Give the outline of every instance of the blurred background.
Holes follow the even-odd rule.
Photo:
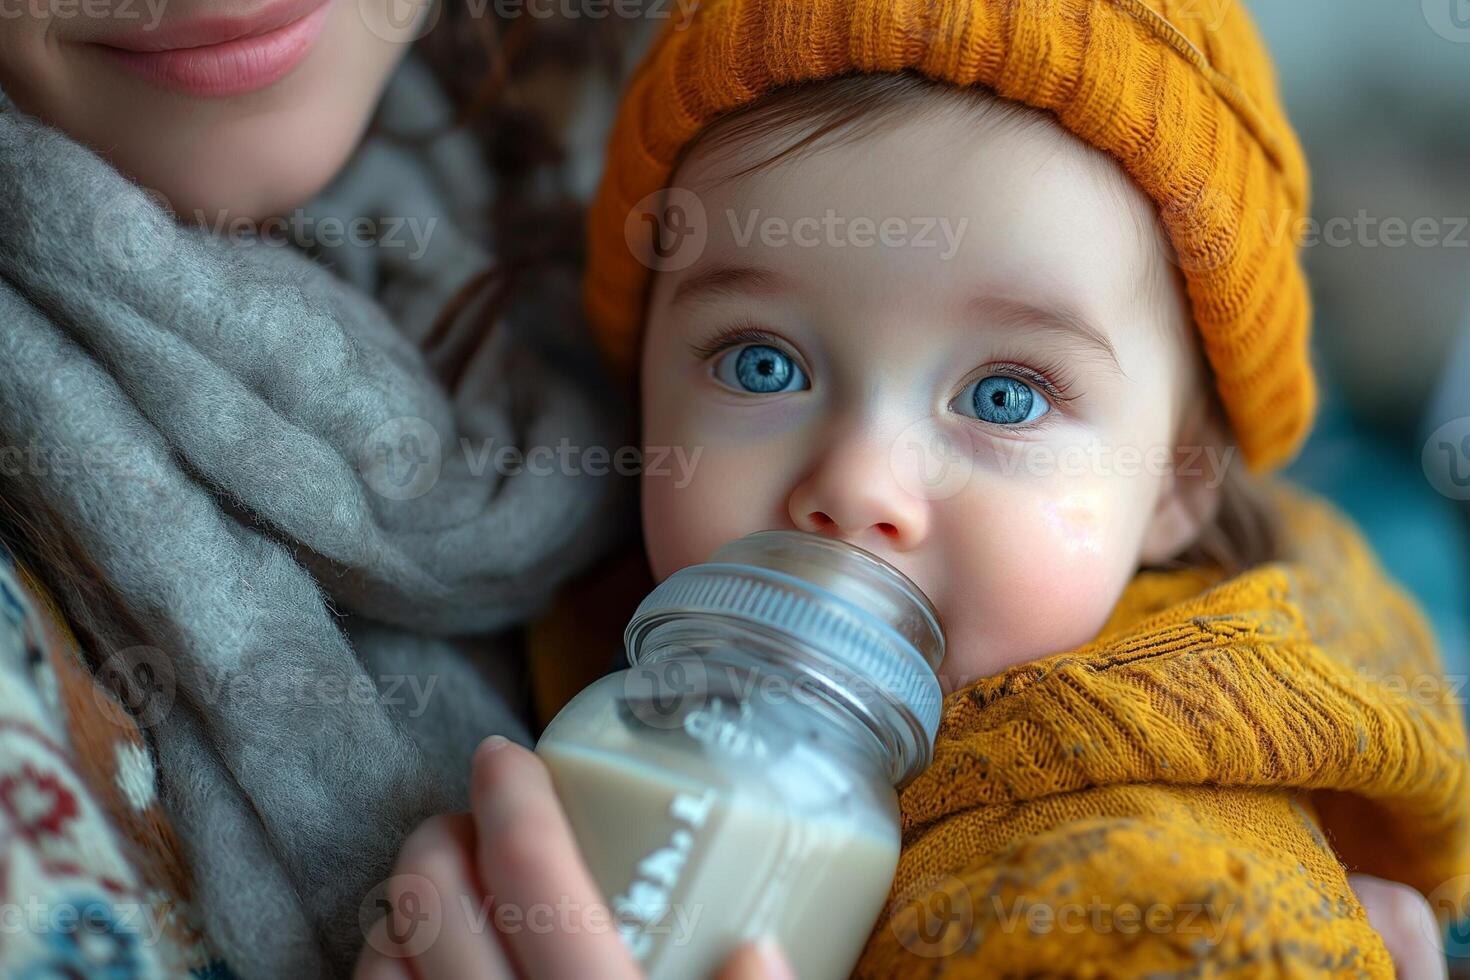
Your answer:
[[[1451,675],[1470,675],[1470,226],[1470,0],[1410,0],[1346,5],[1332,0],[1247,0],[1271,48],[1290,115],[1303,140],[1313,170],[1313,235],[1305,252],[1316,304],[1314,348],[1325,397],[1316,433],[1289,476],[1334,498],[1363,526],[1388,569],[1419,598],[1432,616]],[[1470,920],[1450,929],[1446,944],[1456,976],[1470,977]]]

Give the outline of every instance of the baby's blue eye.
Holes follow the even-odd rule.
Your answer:
[[[729,351],[722,355],[715,367],[715,377],[728,386],[752,393],[768,394],[799,390],[808,387],[805,375],[789,355],[774,347],[761,344],[748,344]]]
[[[1014,377],[996,375],[979,379],[956,399],[956,408],[963,413],[984,421],[1000,425],[1018,425],[1034,421],[1048,413],[1052,407],[1045,397],[1031,385]]]

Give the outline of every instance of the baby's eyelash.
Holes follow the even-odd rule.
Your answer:
[[[1074,400],[1080,395],[1075,390],[1076,379],[1075,370],[1059,359],[1048,359],[1034,367],[1014,361],[993,362],[985,366],[983,374],[977,375],[976,380],[997,373],[1010,373],[1034,384],[1044,392],[1052,401],[1066,403]]]
[[[722,328],[711,338],[705,342],[689,343],[690,350],[701,359],[707,359],[729,348],[744,344],[761,344],[773,347],[784,352],[789,352],[789,347],[780,337],[769,331],[759,328],[748,322],[744,322]]]

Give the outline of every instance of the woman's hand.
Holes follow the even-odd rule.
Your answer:
[[[582,977],[634,980],[643,974],[619,936],[602,895],[583,862],[544,765],[534,754],[497,736],[482,742],[472,762],[471,797],[473,812],[438,816],[425,821],[405,842],[387,888],[393,911],[373,926],[356,968],[355,980]],[[789,980],[794,976],[780,952],[763,944],[741,948],[719,973],[722,980]]]
[[[1382,938],[1392,958],[1397,976],[1403,980],[1444,980],[1449,975],[1442,945],[1434,939],[1441,933],[1430,904],[1418,891],[1407,885],[1361,874],[1349,875],[1349,882],[1368,915],[1369,923]]]

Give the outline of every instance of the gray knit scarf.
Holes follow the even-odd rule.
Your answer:
[[[468,763],[474,744],[493,731],[528,741],[512,627],[546,605],[556,586],[596,558],[622,530],[629,483],[583,450],[616,448],[624,421],[589,365],[570,277],[474,336],[431,337],[437,312],[492,260],[480,223],[492,191],[471,138],[461,132],[420,144],[369,138],[330,188],[290,222],[316,255],[259,236],[186,227],[85,147],[16,111],[0,97],[0,444],[11,448],[1,489],[22,514],[36,500],[86,552],[145,633],[125,649],[90,651],[145,724],[157,756],[160,796],[181,840],[208,938],[242,977],[345,975],[363,939],[359,907],[389,871],[404,835],[429,814],[466,808]],[[379,109],[379,129],[413,135],[443,127],[450,111],[421,65],[401,68]],[[378,219],[375,240],[363,241],[363,217]],[[460,328],[484,313],[469,307]]]

